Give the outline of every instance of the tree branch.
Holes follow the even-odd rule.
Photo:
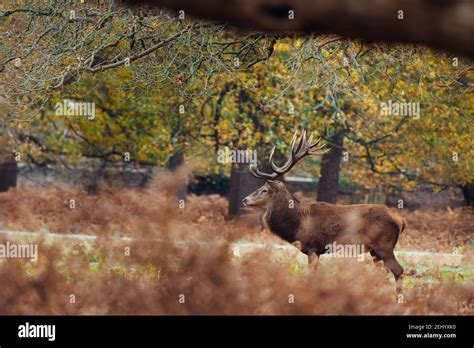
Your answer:
[[[128,4],[146,3],[152,6],[162,6],[177,10],[183,10],[187,13],[200,17],[229,21],[240,28],[255,29],[271,32],[314,32],[320,34],[330,33],[352,38],[359,38],[371,41],[418,43],[474,58],[474,0],[361,0],[354,1],[340,0],[255,0],[251,1],[241,0],[230,1],[210,0],[193,1],[185,0],[128,0]],[[290,10],[294,11],[294,19],[289,14]],[[403,18],[399,18],[402,14],[398,11],[403,11]]]

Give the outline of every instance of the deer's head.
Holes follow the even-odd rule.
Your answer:
[[[244,206],[255,206],[266,207],[271,202],[279,197],[284,197],[288,192],[284,184],[280,181],[276,180],[278,177],[290,171],[291,169],[299,160],[308,155],[323,154],[329,150],[322,150],[325,145],[319,145],[321,139],[320,138],[312,145],[313,135],[308,138],[306,136],[306,131],[303,131],[301,137],[298,138],[298,131],[296,131],[292,139],[290,150],[290,156],[286,162],[280,167],[275,164],[273,159],[276,147],[275,145],[270,154],[269,160],[273,173],[265,173],[260,171],[256,165],[251,165],[249,170],[252,175],[257,178],[266,180],[265,184],[255,191],[243,199]],[[285,193],[285,195],[281,195],[281,193]]]

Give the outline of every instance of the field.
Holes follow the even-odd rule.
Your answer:
[[[227,199],[217,196],[189,196],[184,208],[180,208],[172,193],[176,183],[172,176],[164,176],[142,191],[131,189],[88,195],[81,190],[52,188],[45,189],[17,188],[0,195],[0,244],[8,242],[39,243],[39,257],[37,262],[21,259],[7,259],[0,261],[0,314],[303,314],[357,315],[424,314],[474,314],[473,234],[474,230],[472,209],[400,211],[409,224],[398,242],[397,252],[406,273],[403,296],[397,296],[392,278],[382,266],[367,259],[363,261],[322,258],[318,269],[310,269],[305,263],[306,257],[274,236],[259,230],[255,213],[239,220],[226,220]],[[251,245],[244,252],[234,246]],[[4,231],[30,231],[35,233],[8,232]],[[76,204],[71,210],[71,198]]]

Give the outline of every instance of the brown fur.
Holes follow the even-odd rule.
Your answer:
[[[360,204],[356,205],[337,205],[320,202],[298,202],[288,191],[282,182],[269,180],[259,189],[244,199],[244,205],[259,206],[265,209],[263,216],[263,222],[266,228],[288,242],[299,245],[302,252],[310,256],[314,254],[318,256],[326,252],[326,246],[334,242],[338,244],[356,244],[363,245],[366,252],[370,252],[375,261],[383,260],[385,265],[394,275],[397,281],[402,274],[403,269],[395,258],[393,250],[398,240],[399,235],[406,227],[406,223],[403,218],[383,205]]]

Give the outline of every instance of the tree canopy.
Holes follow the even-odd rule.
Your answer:
[[[183,13],[173,14],[163,10],[140,7],[129,9],[111,1],[106,3],[66,1],[26,2],[18,6],[1,4],[2,42],[0,49],[2,82],[1,86],[3,133],[11,141],[13,150],[25,154],[29,161],[41,165],[52,163],[75,165],[83,157],[121,163],[127,155],[132,163],[165,165],[176,153],[183,153],[185,158],[203,158],[200,170],[228,174],[232,165],[218,163],[216,154],[219,149],[258,149],[260,161],[277,144],[278,156],[282,161],[294,130],[305,128],[317,133],[330,145],[336,134],[344,135],[342,145],[331,144],[341,150],[341,174],[344,179],[369,188],[408,189],[429,185],[436,189],[472,184],[474,178],[473,161],[473,69],[471,61],[423,47],[360,42],[333,35],[309,35],[305,37],[236,31],[224,23],[204,22],[189,18]],[[55,105],[73,102],[93,103],[95,110],[94,117],[67,117],[56,112]],[[304,166],[316,176],[320,175],[320,159],[316,158]]]

